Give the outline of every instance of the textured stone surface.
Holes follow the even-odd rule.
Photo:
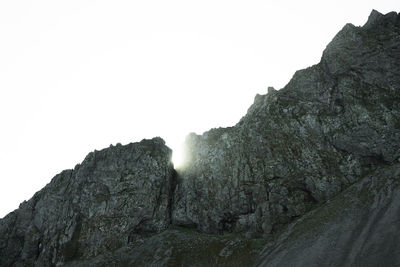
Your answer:
[[[261,239],[246,239],[232,235],[208,235],[199,233],[183,228],[171,228],[157,235],[148,236],[115,251],[104,253],[87,261],[76,261],[70,262],[65,266],[102,266],[106,267],[111,266],[200,266],[248,266],[253,265],[265,241]]]
[[[182,225],[190,225],[202,231],[211,233],[244,232],[251,236],[266,236],[283,225],[304,214],[316,204],[329,199],[379,166],[390,164],[400,158],[400,16],[393,12],[385,16],[373,11],[365,27],[358,27],[348,24],[339,32],[325,50],[319,64],[297,72],[287,86],[277,92],[270,87],[267,95],[257,95],[246,116],[234,127],[213,129],[201,135],[191,134],[187,139],[187,165],[179,171],[180,182],[176,190],[172,222]]]
[[[324,50],[320,63],[295,73],[290,82],[281,91],[270,87],[267,95],[258,95],[246,114],[235,127],[213,129],[201,135],[191,134],[187,137],[186,165],[176,173],[170,161],[171,153],[160,137],[125,146],[119,145],[90,153],[81,164],[56,176],[45,188],[0,221],[0,266],[220,266],[400,266],[400,233],[398,224],[400,216],[400,15],[394,12],[383,15],[374,10],[363,28],[347,24]]]
[[[164,230],[170,224],[170,210],[171,190],[174,174],[173,166],[170,161],[171,150],[164,145],[164,141],[160,137],[124,146],[118,145],[103,150],[90,153],[81,164],[76,166],[74,170],[66,170],[54,177],[52,181],[43,189],[37,193],[27,202],[22,203],[19,209],[11,213],[0,221],[0,252],[1,266],[19,265],[24,266],[34,265],[43,266],[59,265],[72,260],[90,258],[106,251],[112,251],[134,241],[143,234]]]
[[[400,260],[400,233],[399,229],[400,209],[400,164],[384,167],[372,173],[361,181],[353,185],[344,192],[322,206],[311,212],[287,227],[277,240],[266,245],[256,265],[261,266],[399,266]]]

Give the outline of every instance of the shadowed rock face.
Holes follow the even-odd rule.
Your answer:
[[[339,195],[288,226],[282,234],[274,241],[266,245],[256,266],[399,266],[400,260],[400,233],[399,229],[400,209],[400,164],[396,163],[385,168],[380,168],[349,188]]]
[[[176,173],[170,161],[171,151],[159,137],[125,146],[119,145],[90,153],[81,164],[56,176],[45,188],[0,221],[0,266],[189,266],[248,266],[253,264],[263,266],[394,266],[400,264],[400,233],[398,225],[400,218],[400,186],[400,15],[394,12],[383,15],[373,10],[367,23],[362,28],[347,24],[324,50],[320,63],[296,73],[288,84],[279,91],[269,87],[267,95],[257,95],[246,115],[234,127],[213,129],[201,135],[191,134],[187,137],[186,165]]]
[[[317,204],[329,199],[377,168],[391,164],[400,157],[400,16],[393,12],[386,15],[373,11],[365,26],[358,27],[348,24],[339,32],[325,50],[320,63],[309,68],[297,72],[287,86],[277,92],[271,87],[268,94],[263,96],[257,95],[246,116],[234,127],[214,129],[201,135],[192,134],[186,139],[188,164],[179,172],[181,179],[176,191],[172,221],[178,224],[196,226],[199,230],[211,233],[236,232],[246,232],[251,236],[267,236],[283,225],[304,214]]]
[[[32,265],[43,266],[59,265],[72,260],[89,258],[107,251],[114,250],[134,241],[143,234],[157,232],[166,229],[170,222],[170,195],[174,174],[173,166],[170,161],[171,150],[164,145],[164,141],[160,137],[125,146],[118,145],[103,150],[90,153],[81,164],[76,166],[74,170],[66,170],[54,177],[52,181],[42,190],[37,193],[27,202],[22,203],[19,209],[11,213],[0,221],[0,250],[1,266],[17,265],[26,266]]]

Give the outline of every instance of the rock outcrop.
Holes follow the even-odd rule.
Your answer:
[[[45,188],[38,192],[27,202],[22,203],[19,208],[0,221],[0,252],[1,266],[49,266],[60,265],[73,260],[83,260],[121,247],[148,233],[159,232],[167,228],[170,222],[172,191],[175,173],[170,160],[171,156],[171,150],[165,146],[164,141],[160,137],[125,146],[117,145],[103,150],[90,153],[81,164],[76,166],[74,170],[66,170],[55,176]]]
[[[0,266],[252,266],[398,266],[400,262],[400,232],[397,223],[400,219],[400,15],[394,12],[383,15],[374,10],[365,25],[359,28],[348,23],[324,50],[320,63],[296,73],[288,84],[280,90],[269,87],[267,95],[257,95],[246,115],[234,127],[213,129],[201,135],[191,134],[187,137],[186,164],[176,172],[170,160],[171,151],[159,137],[124,146],[119,145],[90,153],[81,164],[56,176],[45,188],[0,221]]]

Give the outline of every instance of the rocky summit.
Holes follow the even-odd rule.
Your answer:
[[[290,82],[280,90],[269,87],[267,95],[257,95],[246,115],[233,127],[212,129],[202,135],[190,134],[186,141],[186,163],[176,171],[171,162],[171,151],[160,137],[123,146],[119,145],[90,153],[82,163],[55,176],[49,184],[16,210],[0,220],[0,266],[400,266],[400,15],[394,12],[384,15],[374,10],[363,27],[346,24],[326,48],[318,64],[296,72]]]

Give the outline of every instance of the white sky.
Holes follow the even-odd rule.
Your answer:
[[[0,219],[48,183],[52,177],[64,169],[72,168],[90,152],[119,142],[125,144],[160,135],[172,149],[178,152],[188,132],[201,133],[213,127],[234,125],[246,112],[257,93],[265,94],[269,85],[279,89],[287,83],[295,71],[317,63],[326,45],[347,22],[362,26],[373,8],[383,13],[400,10],[398,1],[286,1],[282,0],[262,1],[207,0],[197,1],[115,1],[63,0],[35,1],[1,0],[0,6]]]

